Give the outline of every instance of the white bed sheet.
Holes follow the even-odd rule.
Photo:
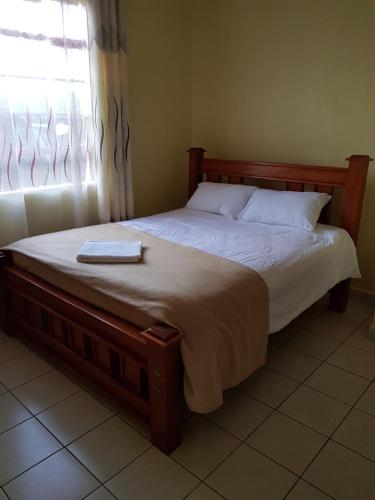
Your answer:
[[[270,307],[270,333],[280,330],[323,295],[338,282],[350,277],[355,278],[360,277],[355,247],[348,233],[344,230],[336,227],[318,224],[313,233],[284,226],[276,226],[228,219],[224,216],[184,208],[174,211],[119,223],[127,225],[164,239],[199,249],[215,255],[223,257],[252,268],[262,276],[269,289]]]

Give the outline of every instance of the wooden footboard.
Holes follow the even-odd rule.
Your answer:
[[[66,364],[97,385],[144,419],[149,421],[152,443],[162,451],[169,454],[179,445],[181,438],[182,380],[182,364],[180,358],[180,333],[177,329],[160,324],[144,330],[82,301],[34,276],[12,265],[10,254],[0,252],[0,322],[3,330],[7,335],[30,338],[56,355]]]

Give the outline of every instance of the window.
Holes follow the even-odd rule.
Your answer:
[[[22,189],[29,189],[73,183],[91,179],[92,173],[88,167],[92,136],[92,119],[86,8],[84,0],[0,0],[0,193]]]

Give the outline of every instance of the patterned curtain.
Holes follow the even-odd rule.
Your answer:
[[[132,178],[130,164],[130,149],[129,145],[130,135],[127,101],[127,50],[125,28],[124,0],[88,0],[88,29],[91,81],[92,103],[95,137],[95,149],[94,154],[97,167],[98,199],[99,215],[102,221],[116,221],[132,217],[133,211]]]
[[[0,0],[0,244],[39,232],[55,230],[100,221],[104,222],[124,219],[132,215],[132,183],[130,167],[129,134],[126,92],[126,39],[123,25],[124,21],[123,0]],[[36,225],[35,214],[39,217]]]

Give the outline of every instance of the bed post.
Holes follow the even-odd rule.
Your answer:
[[[371,160],[369,156],[365,155],[353,155],[346,159],[349,163],[348,170],[348,177],[344,192],[341,214],[341,226],[348,231],[355,244],[357,243],[363,200],[366,182],[369,163]],[[342,313],[346,310],[349,295],[350,283],[350,278],[339,283],[331,290],[330,295],[329,308],[334,311]]]
[[[202,159],[203,161],[204,154],[206,150],[200,147],[197,147],[188,149],[189,157],[189,199],[196,189],[200,180],[200,170]]]
[[[12,263],[11,254],[4,252],[0,252],[0,328],[7,336],[12,336],[11,332],[8,325],[7,314],[7,302],[6,291],[4,283],[5,279],[3,270],[5,266]]]
[[[149,402],[149,420],[151,431],[151,442],[166,454],[170,454],[181,442],[182,418],[182,365],[180,355],[180,341],[182,334],[175,328],[164,325],[155,325],[142,333],[147,340],[148,362]]]

